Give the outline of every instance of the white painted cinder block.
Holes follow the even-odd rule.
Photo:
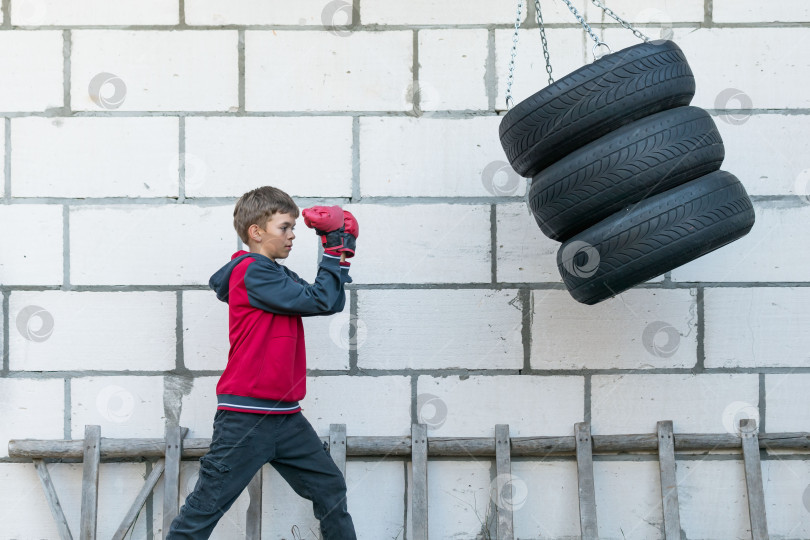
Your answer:
[[[575,302],[566,290],[534,290],[533,297],[531,364],[534,369],[602,369],[607,368],[640,369],[682,367],[693,367],[697,360],[697,317],[695,291],[688,289],[669,290],[631,289],[622,294],[620,298],[590,306]]]
[[[491,536],[481,532],[488,530],[487,524],[493,525],[495,518],[492,514],[493,504],[490,497],[497,497],[494,476],[492,459],[469,459],[461,460],[428,461],[427,468],[428,516],[440,516],[440,518],[428,518],[428,538],[486,538]],[[412,540],[414,528],[413,523],[413,482],[412,467],[409,461],[407,465],[409,491],[408,489],[407,534],[406,539]]]
[[[349,458],[346,465],[347,503],[358,538],[403,538],[404,495],[406,487],[403,461],[362,461]],[[264,495],[262,501],[263,514],[262,525],[262,537],[277,540],[290,538],[290,530],[295,526],[304,538],[311,537],[319,531],[318,521],[314,518],[312,503],[296,494],[289,485],[270,464],[264,467]]]
[[[247,110],[272,111],[317,111],[324,110],[347,111],[401,111],[412,109],[406,97],[412,82],[413,36],[412,31],[368,32],[355,32],[348,35],[313,31],[246,31],[245,96]]]
[[[583,420],[584,394],[584,382],[582,377],[564,376],[497,375],[493,376],[471,376],[462,378],[458,376],[438,377],[419,376],[417,390],[417,413],[419,422],[426,424],[431,435],[444,437],[461,436],[479,436],[493,437],[495,424],[509,424],[511,436],[572,435],[574,424]]]
[[[775,281],[799,282],[807,280],[807,266],[810,253],[800,247],[810,244],[810,230],[806,225],[810,219],[810,199],[797,198],[785,201],[762,201],[754,203],[756,221],[751,231],[738,240],[673,270],[671,274],[672,280],[680,282],[715,281],[720,282]]]
[[[350,2],[326,2],[319,0],[303,0],[295,2],[288,2],[284,0],[233,0],[225,3],[214,0],[194,0],[185,4],[185,22],[190,25],[228,25],[232,24],[247,25],[321,25],[329,27],[336,26],[335,32],[347,32],[343,27],[352,23],[354,11]]]
[[[488,31],[484,29],[445,29],[441,30],[422,30],[418,32],[419,46],[419,93],[421,110],[479,110],[488,108],[487,90],[485,84],[486,65],[488,54]]]
[[[768,287],[764,288],[708,288],[705,292],[705,367],[769,367],[792,366],[803,367],[810,366],[810,337],[805,330],[810,324],[810,312],[806,309],[810,298],[810,289],[801,287],[795,288]]]
[[[490,207],[486,205],[444,204],[385,205],[358,204],[344,207],[356,217],[361,228],[357,244],[357,254],[352,261],[351,271],[355,283],[470,283],[491,281],[490,245]]]
[[[12,439],[64,439],[64,379],[0,378],[0,406],[4,412],[3,421],[0,425],[0,457],[8,457],[8,442]]]
[[[381,290],[359,291],[358,316],[363,328],[362,344],[358,349],[358,364],[359,368],[390,369],[430,369],[453,368],[482,369],[519,369],[523,368],[522,313],[517,290]]]
[[[186,197],[236,197],[261,185],[270,184],[283,190],[292,196],[323,197],[350,197],[352,192],[352,119],[347,117],[314,117],[292,118],[281,117],[243,118],[200,117],[186,119],[186,141]]]
[[[499,117],[489,116],[460,119],[383,117],[379,118],[362,118],[360,122],[360,189],[363,196],[437,197],[492,196],[524,196],[526,182],[507,163],[498,138]]]
[[[12,159],[11,163],[13,196],[20,197],[176,197],[178,193],[178,141],[179,125],[177,118],[51,118],[30,117],[13,119],[11,133]]]
[[[542,51],[541,38],[538,29],[521,29],[519,33],[512,90],[513,103],[517,104],[549,85],[545,61]],[[589,44],[587,51],[587,61],[582,29],[547,29],[546,33],[551,61],[553,79],[557,81],[592,60]],[[497,89],[496,109],[506,111],[505,100],[514,30],[506,29],[495,30]],[[572,17],[564,22],[574,22]]]
[[[14,234],[0,234],[0,252],[4,255],[0,259],[0,282],[4,285],[61,285],[63,281],[63,208],[58,205],[21,204],[17,205],[0,205],[0,231],[15,231]]]
[[[610,0],[602,3],[619,16],[634,25],[648,23],[660,23],[667,25],[676,22],[704,22],[704,0],[646,0],[642,2],[638,0]],[[597,6],[587,3],[586,8],[589,22],[619,24]],[[649,28],[638,28],[652,39],[658,39],[660,36]]]
[[[64,106],[63,75],[63,39],[62,30],[56,31],[7,31],[0,33],[0,73],[3,73],[3,83],[0,87],[0,111],[41,111]]]
[[[802,54],[804,41],[810,36],[810,28],[675,28],[673,40],[682,48],[696,79],[696,93],[691,105],[711,109],[758,109],[807,108],[810,104],[810,95],[798,86],[785,82],[810,78],[810,56]],[[621,28],[611,28],[605,31],[605,39],[614,51],[640,42],[633,34]]]
[[[211,535],[209,540],[225,540],[246,537],[246,515],[250,500],[248,490],[245,488],[230,508],[219,520]],[[199,460],[181,461],[179,488],[179,500],[181,507],[193,490],[199,476]],[[163,526],[163,503],[165,475],[162,475],[153,491],[152,502],[153,519],[152,524],[153,533],[155,538],[164,538],[168,532]]]
[[[73,438],[84,438],[85,425],[100,425],[102,437],[120,438],[141,437],[163,437],[165,433],[165,422],[163,398],[163,376],[117,376],[105,377],[71,378],[71,434]]]
[[[411,426],[410,410],[411,398],[411,383],[409,377],[399,376],[340,376],[307,377],[307,396],[301,403],[303,413],[318,434],[322,436],[328,435],[330,423],[345,423],[348,436],[393,436],[410,434]]]
[[[365,0],[361,6],[361,19],[364,24],[405,25],[427,25],[494,24],[515,23],[516,8],[515,4],[506,0],[475,0],[466,2],[459,0],[415,0],[407,3],[391,2],[383,0]],[[526,10],[524,5],[522,20],[526,18]]]
[[[59,538],[59,534],[51,513],[36,470],[31,463],[13,464],[0,464],[0,483],[4,488],[0,494],[0,519],[2,523],[2,539],[24,539]],[[97,538],[112,538],[146,478],[144,463],[101,463],[99,467],[97,521]],[[70,530],[77,536],[80,529],[83,463],[46,463],[47,467]],[[133,538],[146,538],[146,512],[140,512],[130,532]]]
[[[51,290],[47,291],[13,291],[10,296],[10,315],[16,326],[9,334],[10,368],[15,370],[50,371],[81,369],[135,371],[174,369],[176,353],[176,298],[173,292],[144,291],[140,292],[84,292]]]
[[[593,466],[594,482],[599,538],[611,538],[633,540],[646,540],[663,538],[660,530],[663,526],[663,516],[661,508],[661,494],[659,466],[657,461],[632,462],[608,461],[596,461]]]
[[[692,460],[678,460],[676,467],[676,474],[678,486],[679,508],[681,527],[687,538],[721,538],[731,540],[745,540],[751,537],[743,462],[735,460],[707,460],[703,458]]]
[[[672,420],[675,433],[738,433],[739,420],[743,418],[759,418],[758,376],[754,374],[706,374],[696,375],[674,374],[656,374],[652,375],[595,375],[592,379],[591,403],[592,429],[593,434],[628,434],[655,433],[658,420]]]
[[[103,111],[107,110],[130,111],[222,111],[235,110],[238,105],[238,61],[237,30],[180,31],[128,30],[74,30],[72,34],[71,65],[71,107],[75,110]]]
[[[539,228],[527,204],[521,203],[498,204],[496,208],[497,218],[497,281],[510,283],[539,282],[561,282],[556,258],[560,243],[546,237]]]
[[[346,297],[346,303],[343,311],[329,316],[303,317],[306,342],[307,368],[325,370],[349,370],[349,352],[352,346],[350,339],[351,334],[358,331],[361,326],[350,321],[350,295],[347,290]]]
[[[212,290],[204,291],[183,291],[183,354],[185,367],[192,370],[224,370],[227,363],[230,346],[229,339],[229,309],[228,304],[220,301]]]
[[[515,538],[577,538],[580,534],[580,525],[577,480],[577,467],[575,461],[542,461],[535,458],[512,458],[511,467],[513,488],[511,507],[513,511]]]
[[[725,154],[723,169],[735,174],[743,184],[750,195],[793,195],[806,198],[810,193],[810,142],[805,134],[810,130],[810,119],[803,115],[768,114],[750,115],[746,112],[713,117],[724,140]]]
[[[71,283],[101,285],[207,284],[211,275],[229,260],[234,250],[233,205],[206,207],[170,204],[153,206],[128,205],[75,206],[70,209],[70,231]]]
[[[768,531],[772,538],[810,538],[810,510],[808,510],[810,493],[810,463],[806,460],[783,460],[775,459],[763,461],[763,488],[765,497]]]
[[[19,0],[11,4],[11,24],[17,26],[64,25],[140,25],[177,24],[179,20],[178,0],[120,0],[113,4],[100,0]]]
[[[810,22],[810,7],[804,0],[787,0],[766,4],[752,0],[713,0],[712,15],[713,21],[717,23],[736,22],[754,23],[761,22]]]
[[[783,374],[765,374],[765,387],[766,415],[765,424],[767,432],[794,432],[810,430],[810,395],[807,390],[810,379],[810,374],[802,373],[787,373]]]
[[[193,385],[189,392],[183,395],[179,425],[189,428],[188,438],[211,438],[213,433],[213,421],[217,408],[216,386],[220,377],[214,376],[197,377],[193,378]]]

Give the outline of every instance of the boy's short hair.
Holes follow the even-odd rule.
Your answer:
[[[263,228],[274,213],[278,212],[292,214],[296,219],[299,215],[299,209],[291,197],[280,189],[270,186],[263,186],[249,191],[241,196],[234,206],[234,227],[243,243],[248,246],[248,229],[253,223]]]

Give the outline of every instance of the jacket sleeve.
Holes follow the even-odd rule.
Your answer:
[[[278,314],[308,316],[330,314],[343,309],[345,302],[345,295],[343,284],[351,281],[347,270],[342,270],[338,259],[325,254],[322,259],[315,282],[311,285],[299,277],[295,273],[276,264],[263,264],[256,262],[250,264],[245,272],[244,281],[250,306]]]

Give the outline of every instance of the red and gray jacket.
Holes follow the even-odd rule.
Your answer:
[[[344,284],[353,281],[348,274],[349,263],[340,263],[339,258],[324,254],[314,284],[309,284],[292,271],[261,254],[240,250],[232,255],[232,260],[215,273],[209,280],[209,287],[215,291],[218,299],[229,304],[229,333],[230,347],[227,365],[216,386],[218,409],[267,414],[293,413],[300,410],[299,400],[304,398],[306,391],[306,358],[302,316],[329,315],[343,310],[345,302]]]

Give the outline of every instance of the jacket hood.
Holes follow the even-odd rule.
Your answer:
[[[209,287],[216,292],[217,299],[227,303],[229,298],[229,287],[230,277],[233,270],[246,256],[257,255],[244,250],[239,250],[233,254],[230,261],[214,273],[209,280]]]

